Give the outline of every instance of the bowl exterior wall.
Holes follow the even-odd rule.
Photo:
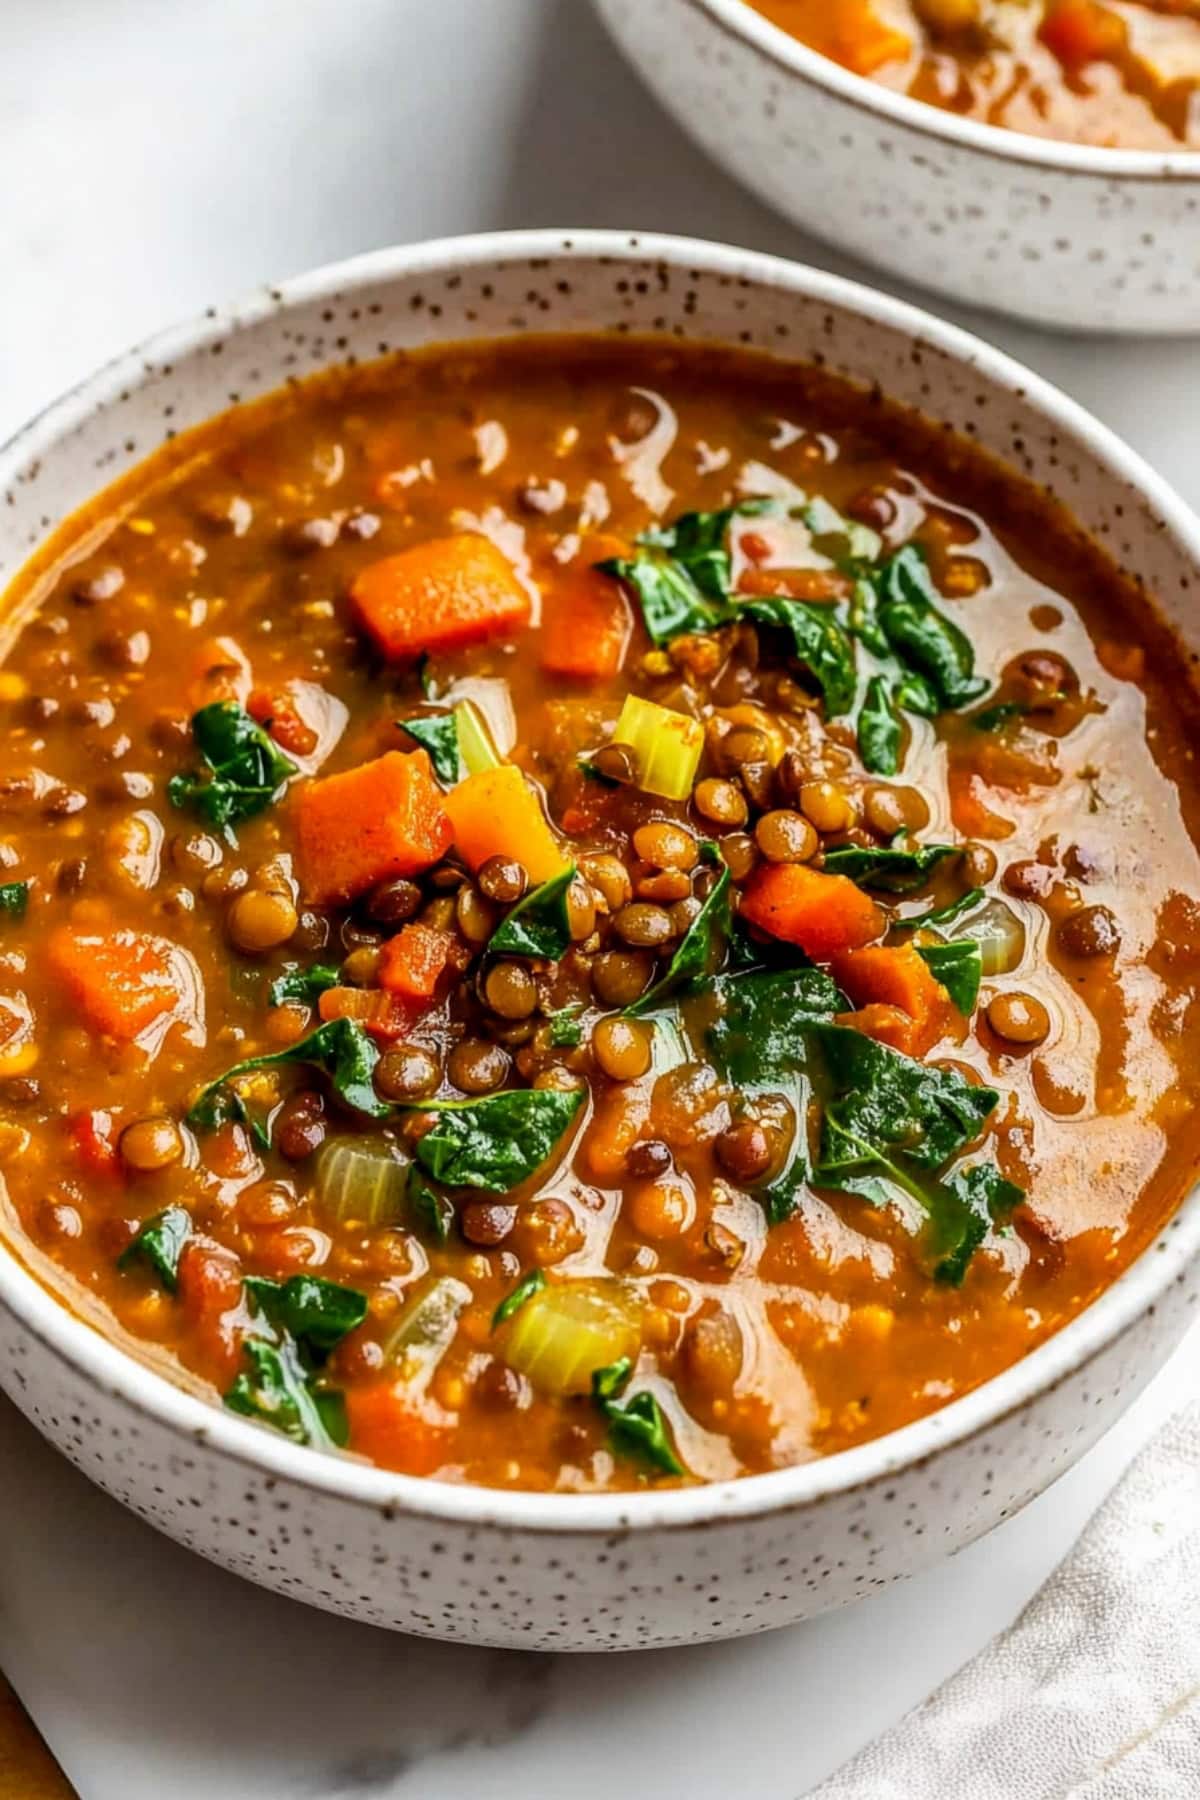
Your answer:
[[[437,1518],[436,1484],[412,1484],[392,1501],[388,1478],[304,1479],[325,1460],[289,1448],[268,1468],[278,1438],[187,1397],[104,1345],[45,1296],[15,1259],[0,1248],[0,1384],[38,1428],[96,1483],[179,1542],[275,1590],[369,1622],[459,1641],[582,1650],[695,1642],[784,1625],[892,1582],[968,1543],[1040,1492],[1114,1421],[1178,1340],[1196,1300],[1200,1202],[1193,1198],[1121,1282],[1129,1303],[1106,1296],[1083,1319],[1116,1317],[1079,1360],[1060,1337],[1036,1353],[1051,1379],[1029,1396],[1024,1364],[988,1385],[982,1426],[964,1437],[955,1407],[865,1451],[868,1478],[809,1498],[788,1497],[813,1468],[712,1489],[707,1518],[651,1524],[613,1497],[604,1529],[556,1528],[577,1502],[565,1498],[550,1525],[514,1522],[504,1495],[480,1493],[469,1519]],[[0,457],[0,583],[63,516],[183,427],[334,361],[450,339],[560,330],[652,331],[774,350],[871,383],[881,370],[894,398],[955,424],[1024,472],[1053,486],[1088,528],[1160,595],[1195,641],[1196,528],[1085,415],[1057,401],[1057,415],[1036,402],[1037,381],[975,341],[866,291],[793,265],[707,245],[604,234],[536,234],[390,251],[271,290],[170,334],[109,368],[30,426]]]
[[[1017,1511],[1069,1468],[1119,1416],[1174,1347],[1200,1299],[1196,1280],[1175,1285],[1161,1304],[1081,1370],[972,1438],[811,1504],[680,1528],[532,1533],[503,1522],[437,1520],[324,1493],[223,1454],[198,1431],[192,1439],[98,1387],[0,1306],[0,1384],[37,1428],[101,1488],[179,1543],[274,1591],[367,1623],[452,1641],[558,1651],[622,1650],[696,1643],[781,1627],[860,1598],[953,1554]]]
[[[714,18],[700,0],[594,0],[610,29],[652,90],[685,131],[721,165],[782,214],[832,245],[911,283],[962,302],[1075,333],[1102,332],[1183,334],[1200,330],[1200,152],[1194,177],[1119,177],[1047,167],[1003,155],[1003,131],[996,151],[980,149],[938,134],[936,109],[926,108],[932,128],[918,130],[872,106],[872,96],[884,91],[863,80],[853,101],[799,69],[786,66]]]

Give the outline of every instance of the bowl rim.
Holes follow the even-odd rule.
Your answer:
[[[0,1238],[0,1304],[59,1361],[130,1411],[261,1474],[379,1513],[456,1526],[571,1536],[686,1529],[797,1511],[895,1477],[1012,1416],[1080,1370],[1133,1325],[1200,1254],[1200,1183],[1131,1265],[1078,1316],[1026,1356],[945,1407],[860,1446],[785,1469],[682,1489],[577,1495],[488,1488],[393,1473],[349,1457],[314,1452],[205,1400],[125,1352],[55,1298],[23,1264],[16,1248]],[[973,335],[889,294],[787,259],[715,242],[639,232],[539,229],[466,235],[380,249],[314,269],[174,325],[119,356],[53,401],[0,447],[0,490],[97,412],[146,383],[159,369],[282,312],[393,279],[461,273],[534,262],[543,267],[600,261],[672,266],[795,295],[799,300],[842,309],[943,353],[1030,404],[1151,505],[1158,520],[1200,567],[1200,520],[1161,476],[1106,426],[1044,378]]]
[[[828,89],[849,104],[930,138],[951,143],[964,150],[1057,173],[1127,180],[1169,180],[1182,183],[1200,182],[1200,149],[1163,150],[1107,148],[1036,136],[968,118],[915,99],[851,71],[798,40],[755,10],[748,0],[683,0],[683,4],[708,16],[726,34],[747,43],[785,71]]]

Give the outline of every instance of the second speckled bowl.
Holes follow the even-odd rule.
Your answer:
[[[675,119],[713,158],[786,216],[828,241],[903,279],[961,301],[1070,331],[1181,334],[1200,331],[1200,153],[1103,149],[1036,138],[974,121],[912,99],[848,71],[768,22],[742,0],[594,0],[614,36]]]

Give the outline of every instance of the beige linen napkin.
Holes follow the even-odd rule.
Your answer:
[[[812,1792],[809,1800],[1200,1800],[1200,1401],[1192,1403],[1142,1453],[1089,1525],[1077,1546],[1012,1626],[908,1716]]]

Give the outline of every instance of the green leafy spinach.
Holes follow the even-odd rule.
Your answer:
[[[964,938],[941,944],[916,946],[917,952],[947,992],[957,1009],[966,1017],[970,1016],[977,1002],[982,976],[982,960],[979,944]]]
[[[650,1392],[643,1391],[622,1402],[616,1397],[626,1385],[632,1372],[631,1359],[624,1357],[612,1364],[592,1373],[592,1398],[609,1424],[610,1438],[615,1448],[643,1457],[665,1473],[678,1476],[687,1472],[673,1448],[667,1424],[658,1401]]]
[[[564,955],[571,941],[567,894],[577,872],[573,864],[558,875],[534,888],[515,904],[485,946],[487,955],[516,955],[557,961]]]
[[[319,999],[320,995],[339,983],[339,972],[336,966],[317,964],[306,969],[300,968],[287,971],[272,983],[269,991],[270,1005],[277,1007],[292,1002],[300,1002],[312,1005]]]
[[[436,776],[446,786],[457,784],[462,772],[457,720],[454,712],[437,715],[419,716],[398,721],[401,728],[427,751]]]
[[[542,1269],[534,1268],[526,1273],[514,1288],[496,1307],[492,1319],[493,1330],[509,1319],[535,1295],[546,1287],[546,1277]]]
[[[434,1113],[434,1124],[415,1142],[414,1157],[432,1179],[452,1188],[469,1187],[502,1194],[520,1185],[547,1162],[583,1104],[583,1090],[512,1089],[470,1100],[418,1102],[415,1109]]]
[[[341,1018],[327,1021],[302,1040],[282,1051],[253,1058],[234,1065],[201,1090],[186,1114],[189,1125],[209,1130],[235,1119],[245,1121],[245,1106],[231,1083],[243,1075],[265,1068],[298,1064],[311,1066],[325,1072],[336,1095],[350,1108],[377,1119],[387,1117],[391,1108],[377,1096],[371,1080],[380,1052],[359,1022]]]
[[[180,1258],[184,1247],[192,1232],[192,1217],[182,1206],[170,1206],[144,1222],[136,1236],[118,1259],[118,1268],[124,1271],[141,1262],[152,1270],[167,1291],[173,1294],[177,1289]]]
[[[627,1016],[637,1016],[653,1011],[686,986],[710,973],[723,950],[730,923],[729,894],[731,879],[728,868],[723,868],[709,895],[681,941],[661,979],[624,1010]]]
[[[11,920],[18,921],[25,917],[29,893],[29,882],[18,881],[10,883],[0,884],[0,914]]]
[[[858,884],[898,894],[908,892],[922,885],[934,867],[945,858],[960,853],[960,845],[933,844],[912,849],[889,846],[839,845],[825,852],[823,866],[826,872],[845,875]]]
[[[211,826],[225,829],[262,811],[277,798],[288,780],[297,773],[297,765],[283,755],[271,738],[237,702],[219,700],[201,709],[191,719],[194,739],[206,766],[201,774],[176,774],[168,784],[168,799],[176,808],[190,808]]]

